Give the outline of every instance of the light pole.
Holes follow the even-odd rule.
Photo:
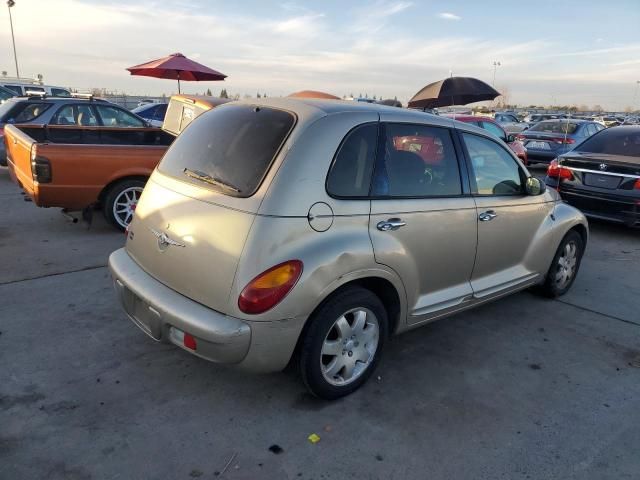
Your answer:
[[[493,81],[492,85],[495,89],[495,82],[497,67],[502,65],[500,61],[494,61],[493,64],[494,69],[493,76]]]
[[[15,6],[15,1],[13,0],[7,0],[7,3],[9,14],[11,33],[13,48],[16,71],[16,74],[19,79],[20,78],[18,64],[14,34],[12,20],[11,12],[11,8]]]
[[[632,108],[635,108],[636,106],[636,102],[638,94],[638,90],[640,87],[640,80],[637,80],[636,82],[636,86],[634,95],[634,99],[632,104]]]

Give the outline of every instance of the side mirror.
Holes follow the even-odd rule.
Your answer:
[[[525,184],[525,188],[527,195],[531,196],[535,196],[543,194],[546,190],[546,184],[538,178],[534,177],[528,177]]]
[[[511,143],[515,141],[516,140],[516,136],[513,134],[508,134],[506,140],[507,143]]]

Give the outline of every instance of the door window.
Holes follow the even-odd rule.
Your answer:
[[[508,151],[495,141],[472,134],[464,133],[462,135],[466,146],[473,171],[472,177],[475,181],[477,195],[520,195],[524,193],[522,173],[516,161]]]
[[[377,146],[378,124],[372,123],[357,127],[346,136],[339,149],[327,178],[327,192],[331,195],[339,197],[368,197]]]
[[[384,154],[377,159],[373,188],[373,196],[396,197],[432,197],[461,195],[462,191],[458,161],[449,129],[431,126],[389,123],[383,125]]]
[[[53,125],[64,125],[87,126],[97,126],[98,124],[97,118],[89,105],[65,105],[57,112],[50,123]]]
[[[504,141],[506,141],[506,136],[504,130],[496,125],[490,122],[483,121],[482,124],[482,128],[483,128],[496,136]]]
[[[103,105],[96,105],[98,112],[104,126],[119,127],[144,127],[143,121],[129,112],[116,107]]]

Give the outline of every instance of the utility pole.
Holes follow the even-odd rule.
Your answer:
[[[632,108],[636,108],[636,102],[638,94],[638,90],[640,87],[640,80],[637,80],[636,82],[636,86],[634,95],[634,99],[632,104]]]
[[[15,1],[13,0],[7,0],[7,3],[9,14],[11,33],[13,48],[16,71],[16,74],[19,79],[20,78],[18,64],[16,49],[15,43],[14,32],[13,28],[11,12],[11,8],[15,6]]]
[[[493,64],[494,69],[493,76],[493,81],[492,85],[495,89],[495,82],[497,67],[502,65],[500,61],[494,61]]]

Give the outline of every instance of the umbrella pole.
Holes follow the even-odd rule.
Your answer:
[[[181,93],[180,86],[180,73],[178,70],[177,75],[178,87],[178,91],[179,95]]]

